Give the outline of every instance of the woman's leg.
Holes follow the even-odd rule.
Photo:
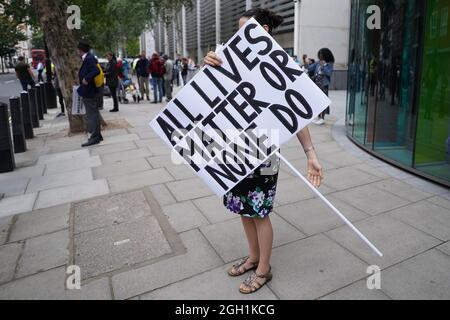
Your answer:
[[[110,87],[111,96],[113,100],[113,109],[114,111],[119,110],[119,106],[117,94],[117,88],[115,87]]]
[[[272,253],[273,241],[273,228],[269,217],[262,219],[254,219],[254,224],[255,222],[258,237],[259,249],[260,254],[259,265],[257,271],[257,275],[263,275],[267,274],[270,270],[270,261]]]
[[[260,257],[260,246],[259,246],[257,230],[255,222],[253,218],[242,217],[241,219],[243,224],[247,239],[250,253],[249,255],[250,259],[247,262],[245,266],[246,268],[251,267],[252,264],[259,261]]]

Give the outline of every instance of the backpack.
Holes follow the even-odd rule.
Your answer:
[[[153,60],[151,61],[150,70],[152,75],[154,74],[159,76],[162,77],[165,73],[165,68],[163,64],[160,60]]]
[[[98,68],[100,72],[99,75],[96,76],[94,80],[95,81],[95,85],[98,89],[99,88],[103,86],[104,86],[105,82],[105,78],[103,70],[100,65],[101,64],[97,64],[97,68]]]

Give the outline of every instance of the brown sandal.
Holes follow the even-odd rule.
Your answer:
[[[271,272],[271,267],[266,275],[258,275],[256,272],[249,276],[242,284],[239,290],[241,294],[250,294],[254,293],[259,290],[267,284],[272,280],[273,276]],[[263,282],[257,281],[259,280],[263,280]]]
[[[237,277],[242,275],[248,272],[249,271],[257,269],[258,267],[259,262],[252,263],[252,267],[247,269],[244,266],[250,258],[251,257],[246,257],[248,258],[245,258],[233,265],[228,271],[228,275],[232,277]]]

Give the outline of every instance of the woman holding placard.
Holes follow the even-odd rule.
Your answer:
[[[233,213],[241,216],[249,247],[250,255],[246,258],[235,264],[228,270],[228,274],[233,277],[241,276],[249,271],[256,270],[240,285],[240,293],[247,294],[256,292],[269,282],[273,278],[270,262],[273,244],[273,229],[269,216],[273,209],[277,186],[280,164],[280,159],[275,155],[239,184],[224,197],[224,205]],[[308,158],[308,179],[317,189],[321,184],[323,177],[322,168],[313,147],[309,130],[305,128],[297,135]],[[260,23],[268,33],[272,34],[273,30],[282,24],[283,18],[270,10],[264,9],[253,9],[246,12],[239,21],[240,28],[252,17]],[[212,66],[222,66],[222,61],[216,53],[210,52],[205,58],[205,63]]]

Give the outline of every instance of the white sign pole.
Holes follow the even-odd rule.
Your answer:
[[[312,191],[334,211],[334,213],[338,215],[357,235],[379,256],[383,258],[383,254],[363,235],[344,215],[320,193],[298,170],[283,156],[278,151],[277,155],[284,163],[290,167],[290,169],[294,171],[306,184]]]

